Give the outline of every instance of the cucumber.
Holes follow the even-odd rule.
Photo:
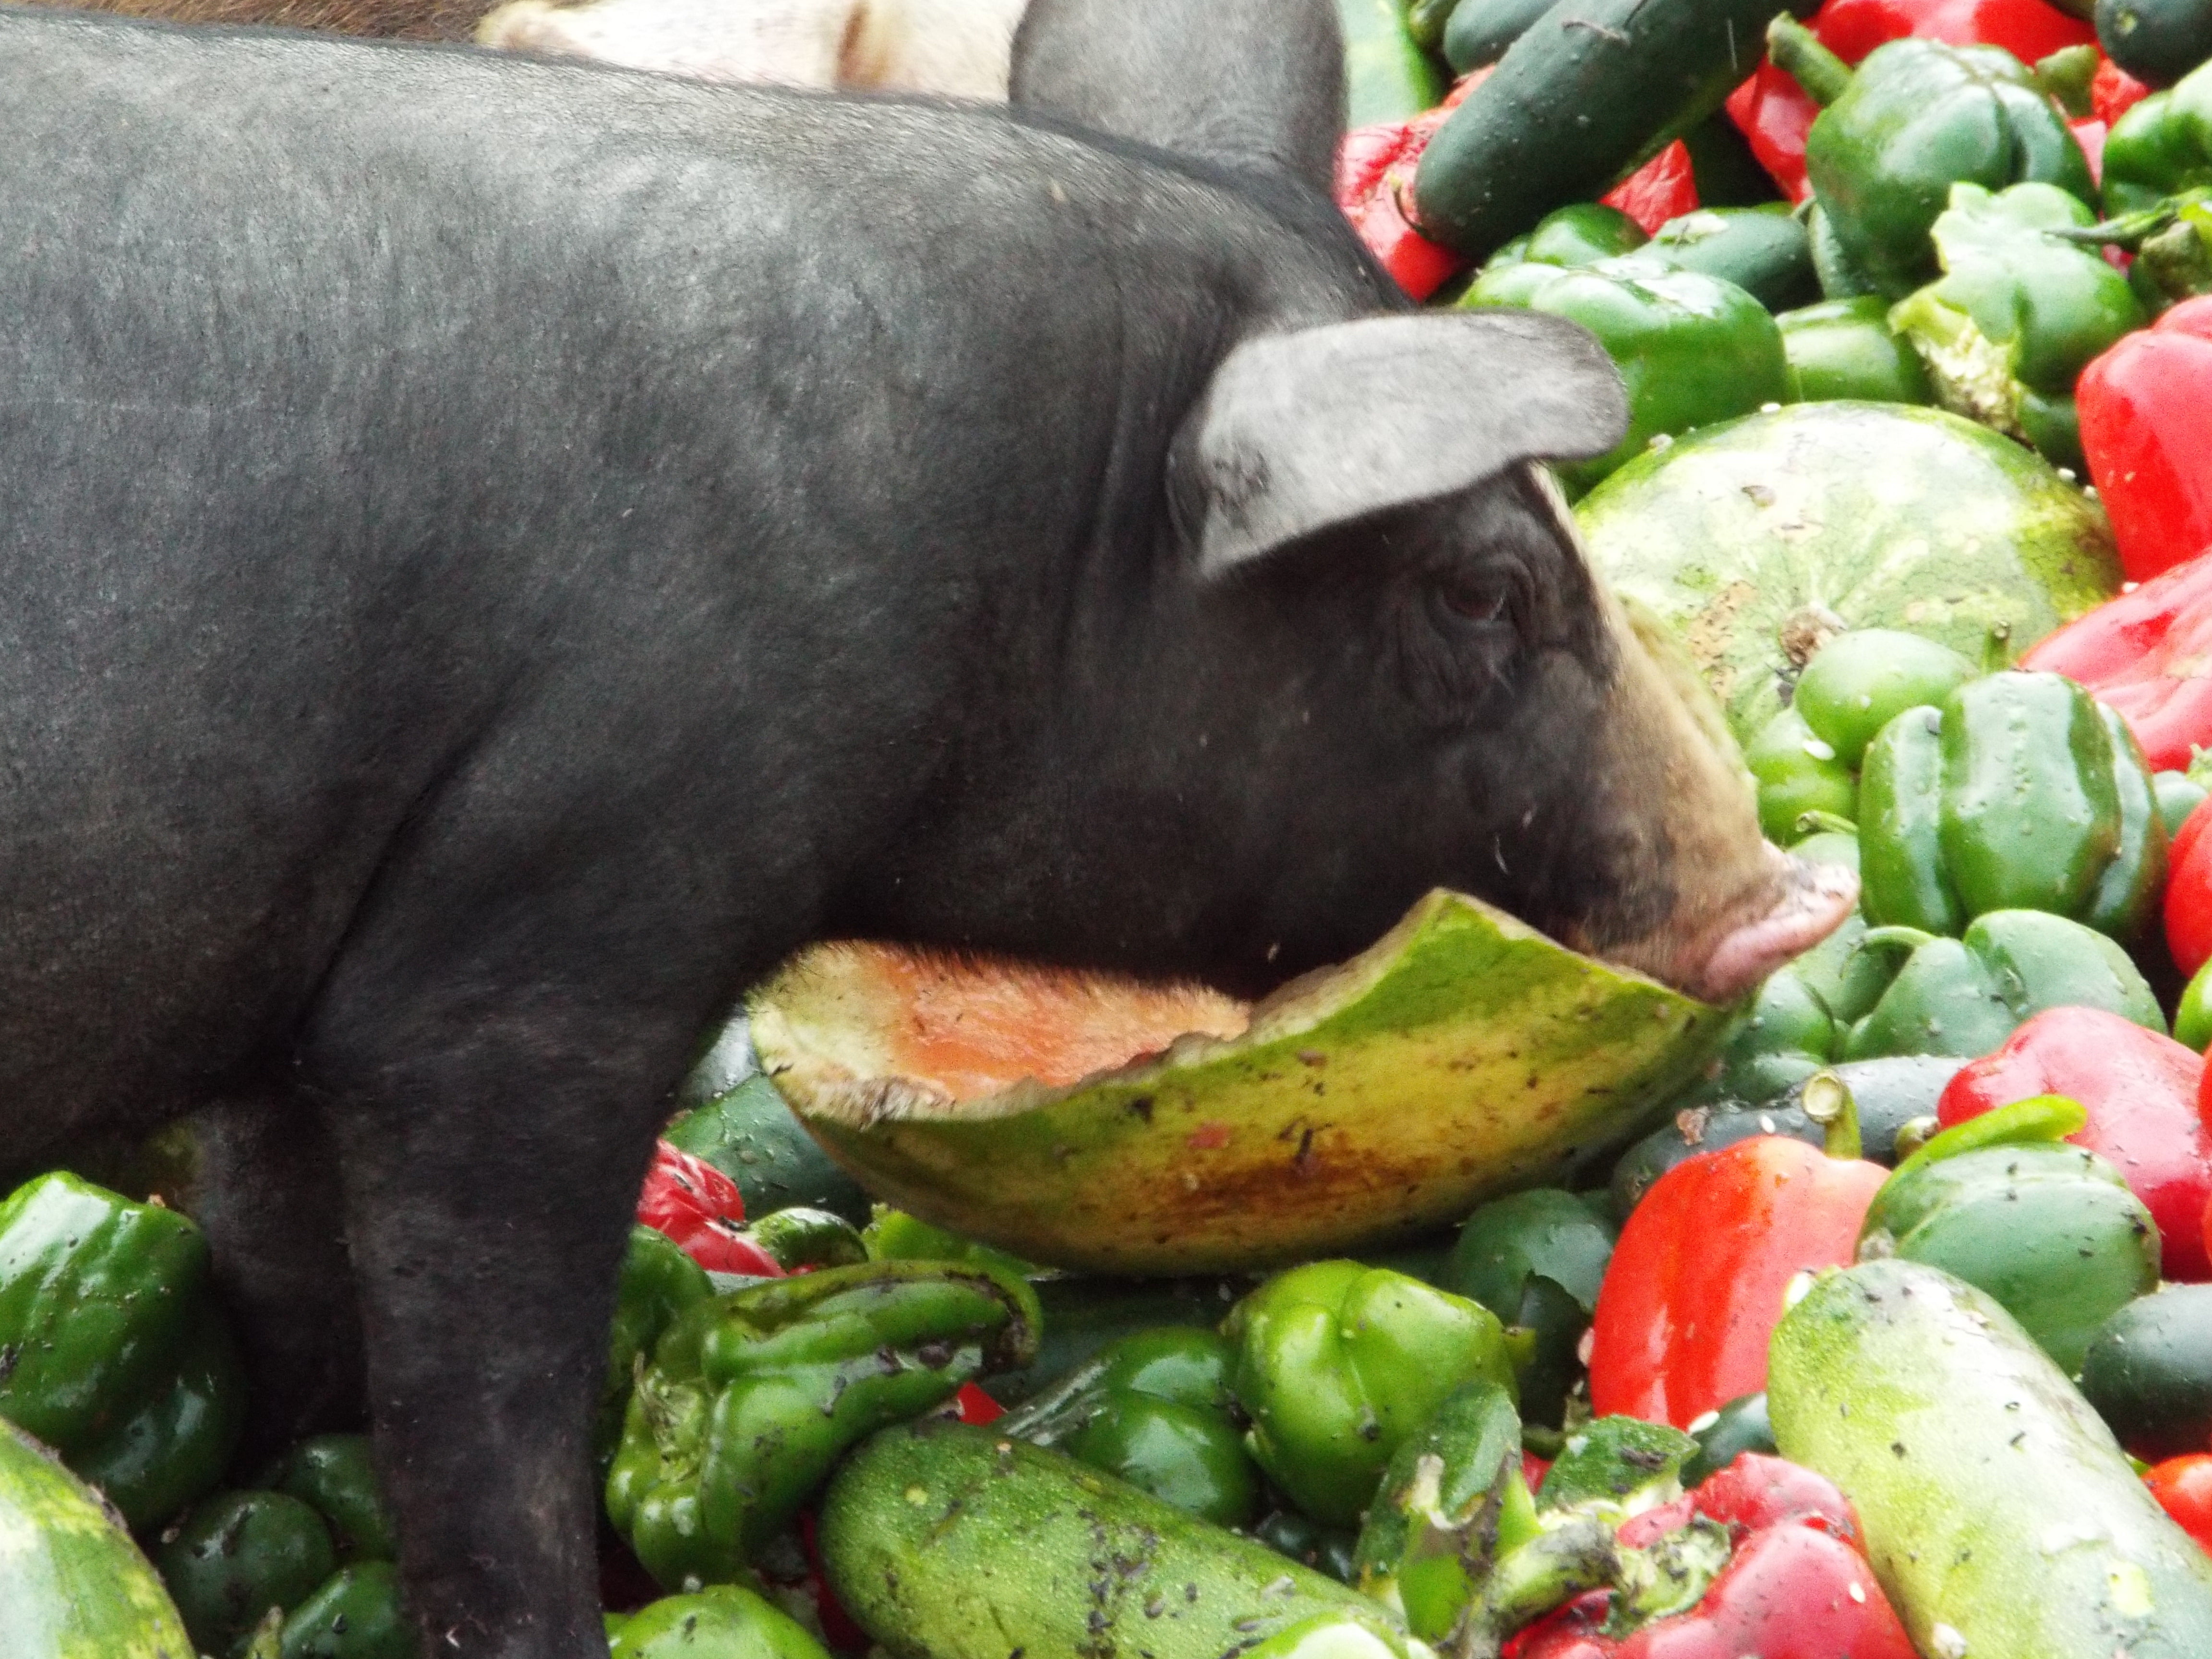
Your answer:
[[[784,1207],[804,1206],[824,1210],[861,1225],[871,1218],[871,1200],[858,1182],[832,1161],[801,1125],[769,1079],[755,1073],[678,1118],[664,1132],[666,1139],[719,1169],[738,1184],[748,1216],[757,1218]]]
[[[2100,44],[2118,67],[2155,88],[2167,87],[2212,58],[2212,0],[2096,0],[2094,21]]]
[[[192,1659],[194,1650],[170,1596],[125,1528],[120,1516],[27,1434],[0,1420],[0,1652],[13,1659]]]
[[[1095,1659],[1120,1652],[1154,1659],[1218,1659],[1319,1618],[1367,1629],[1376,1654],[1411,1652],[1374,1602],[1250,1540],[1210,1525],[1067,1456],[939,1418],[888,1429],[862,1444],[832,1478],[819,1513],[819,1540],[830,1583],[841,1602],[873,1640],[905,1659]]]
[[[2086,1401],[1993,1298],[1936,1268],[1887,1259],[1823,1274],[1777,1327],[1770,1352],[1768,1407],[1781,1454],[1832,1479],[1857,1508],[1873,1565],[1921,1654],[1965,1659],[2174,1659],[2212,1654],[2212,1559],[2164,1514]]]
[[[1783,8],[1773,0],[1561,0],[1512,43],[1489,78],[1475,88],[1440,128],[1420,159],[1414,179],[1415,214],[1424,232],[1470,258],[1482,258],[1563,203],[1593,198],[1713,112],[1759,61],[1765,27]]]
[[[1453,9],[1442,37],[1443,54],[1455,74],[1463,75],[1475,68],[1498,62],[1515,41],[1549,10],[1553,0],[1462,0]]]

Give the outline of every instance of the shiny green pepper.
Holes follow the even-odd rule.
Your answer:
[[[1595,1310],[1598,1291],[1617,1237],[1617,1229],[1589,1203],[1560,1189],[1537,1188],[1490,1201],[1468,1217],[1435,1283],[1476,1302],[1533,1339],[1516,1370],[1522,1413],[1532,1422],[1559,1427],[1568,1395],[1582,1369],[1577,1351]]]
[[[1531,231],[1504,244],[1483,266],[1486,272],[1528,262],[1565,267],[1583,266],[1636,251],[1650,240],[1640,226],[1626,213],[1600,203],[1569,204],[1547,215]]]
[[[2107,134],[2103,156],[2104,198],[2108,211],[2118,216],[2152,210],[2165,198],[2212,185],[2212,64],[2194,70],[2169,89],[2150,94],[2124,112]]]
[[[1963,939],[1942,938],[1907,927],[1874,928],[1867,936],[1865,949],[1907,949],[1910,956],[1871,1012],[1854,1026],[1845,1043],[1846,1060],[1903,1054],[1939,1054],[1972,1058],[1991,1052],[2032,1015],[2051,1007],[2075,1006],[2105,1009],[2163,1034],[2166,1027],[2155,996],[2124,951],[2104,934],[2047,912],[2018,909],[1990,911],[1967,926]]]
[[[2087,228],[2096,217],[2079,198],[2057,186],[2031,181],[1993,193],[1972,183],[1957,184],[1931,232],[1945,274],[1897,304],[1890,321],[1920,352],[1944,407],[2032,444],[2055,465],[2082,469],[2073,385],[2087,362],[2148,319],[2126,276],[2093,250],[2045,233]]]
[[[2148,769],[2123,720],[2095,703],[2080,686],[2053,673],[2002,672],[1955,688],[1940,708],[1911,708],[1887,724],[1867,750],[1860,793],[1863,906],[1870,922],[1956,935],[1972,918],[1994,910],[2033,908],[2067,916],[2120,939],[2134,939],[2148,921],[2164,880],[2166,837]]]
[[[1769,55],[1823,107],[1806,137],[1806,170],[1842,256],[1887,297],[1900,300],[1937,274],[1930,231],[1960,180],[1994,190],[2027,180],[2053,184],[2087,204],[2097,198],[2086,156],[2070,129],[2018,58],[1994,46],[1955,46],[1929,39],[1893,40],[1876,48],[1853,70],[1784,13],[1768,31]]]
[[[1056,1386],[1002,1420],[997,1427],[1010,1437],[1057,1449],[1215,1524],[1239,1528],[1249,1524],[1259,1509],[1260,1473],[1245,1449],[1228,1382],[1235,1352],[1224,1337],[1204,1328],[1166,1327],[1132,1334],[1112,1343]]]
[[[1253,1424],[1246,1443],[1267,1475],[1303,1510],[1318,1520],[1344,1527],[1357,1523],[1391,1456],[1454,1388],[1479,1376],[1513,1389],[1513,1369],[1500,1321],[1480,1305],[1394,1272],[1341,1260],[1312,1263],[1279,1274],[1237,1303],[1223,1329],[1238,1349],[1231,1389]]]
[[[1692,271],[1654,268],[1633,255],[1572,269],[1526,262],[1483,274],[1458,302],[1462,307],[1520,307],[1567,318],[1591,330],[1612,356],[1625,381],[1631,421],[1622,443],[1605,457],[1559,469],[1571,489],[1587,489],[1647,447],[1652,440],[1748,413],[1785,396],[1785,357],[1773,319],[1751,295],[1733,283]]]
[[[335,1571],[292,1609],[280,1628],[280,1659],[420,1659],[422,1651],[414,1624],[404,1611],[396,1568],[387,1560],[364,1560]]]
[[[247,1640],[270,1608],[292,1609],[318,1589],[337,1570],[335,1552],[326,1524],[314,1508],[288,1494],[266,1491],[232,1491],[216,1494],[197,1504],[163,1538],[153,1559],[199,1652],[221,1657]]]
[[[32,1180],[0,1204],[0,1413],[53,1448],[70,1467],[101,1486],[133,1527],[152,1526],[215,1486],[234,1449],[243,1424],[245,1378],[224,1319],[209,1289],[207,1243],[195,1223],[173,1210],[132,1201],[64,1172]]]
[[[611,1644],[611,1659],[829,1659],[822,1646],[797,1623],[757,1594],[737,1585],[717,1584],[696,1593],[669,1597],[652,1602],[624,1620]]]
[[[1892,1176],[1875,1194],[1861,1232],[1859,1256],[1896,1255],[1942,1269],[1993,1295],[2069,1376],[2077,1372],[2092,1338],[2117,1309],[2157,1286],[2160,1239],[2148,1212],[2112,1165],[2089,1152],[2063,1144],[2039,1120],[2009,1139],[1954,1152],[1940,1134]]]
[[[1850,399],[1929,405],[1936,396],[1918,354],[1888,324],[1889,302],[1878,295],[1827,300],[1778,313],[1776,319],[1785,349],[1788,402]]]
[[[1716,1056],[1707,1083],[1680,1096],[1678,1109],[1723,1101],[1757,1103],[1780,1095],[1838,1058],[1844,1036],[1829,1006],[1792,964],[1774,972],[1763,982],[1750,1006],[1738,1015]]]
[[[603,1479],[621,1438],[623,1420],[640,1359],[651,1354],[660,1336],[682,1313],[712,1298],[714,1291],[704,1269],[664,1233],[645,1225],[633,1225],[618,1281],[616,1310],[611,1325],[608,1362],[593,1428],[594,1455]]]
[[[1844,761],[1832,744],[1815,734],[1795,705],[1782,709],[1755,734],[1745,750],[1745,762],[1757,785],[1759,816],[1763,834],[1779,845],[1789,846],[1808,832],[1800,825],[1807,813],[1828,813],[1844,819],[1856,819],[1859,787],[1852,766]]]
[[[1856,773],[1862,766],[1868,744],[1896,715],[1915,706],[1939,704],[1950,692],[1978,676],[1975,665],[1950,647],[1917,635],[1893,629],[1862,629],[1839,633],[1820,648],[1801,673],[1790,703],[1815,736],[1833,748],[1838,762]]]
[[[1039,1318],[1035,1294],[1022,1279],[942,1261],[878,1261],[759,1283],[686,1309],[664,1333],[633,1391],[605,1491],[608,1515],[646,1567],[665,1586],[730,1581],[762,1543],[787,1525],[844,1450],[876,1429],[926,1413],[982,1372],[1024,1363],[1036,1346]]]
[[[365,1560],[397,1560],[397,1542],[375,1470],[368,1437],[358,1434],[325,1434],[305,1438],[287,1449],[257,1483],[261,1487],[289,1493],[316,1508],[329,1526],[341,1565]]]

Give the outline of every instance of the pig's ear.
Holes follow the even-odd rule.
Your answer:
[[[1578,459],[1604,453],[1620,441],[1628,425],[1625,394],[1615,368],[1591,333],[1565,319],[1528,311],[1500,309],[1370,319],[1247,340],[1226,355],[1175,441],[1168,483],[1175,520],[1205,575],[1218,574],[1304,537],[1386,509],[1455,494],[1529,459]]]

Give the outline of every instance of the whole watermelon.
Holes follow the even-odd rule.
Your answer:
[[[2120,574],[2104,508],[2022,446],[1942,410],[1888,404],[1824,402],[1791,405],[1699,430],[1629,462],[1576,508],[1597,568],[1626,599],[1648,607],[1677,632],[1725,705],[1736,733],[1747,738],[1775,713],[1809,653],[1840,628],[1889,627],[1926,635],[1994,669],[2118,591]]]

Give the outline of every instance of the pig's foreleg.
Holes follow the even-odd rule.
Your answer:
[[[380,951],[342,969],[311,1041],[310,1066],[334,1092],[329,1113],[346,1187],[346,1220],[361,1306],[378,1461],[400,1537],[403,1583],[428,1655],[457,1659],[599,1659],[605,1654],[597,1600],[588,1414],[603,1377],[615,1279],[657,1121],[708,1012],[623,1000],[592,979],[619,982],[623,969],[595,947],[567,957],[576,970],[548,977],[543,957],[477,957],[443,974]]]
[[[313,1102],[287,1084],[275,1083],[199,1111],[188,1121],[196,1148],[191,1207],[210,1238],[216,1284],[236,1324],[253,1385],[245,1461],[256,1462],[302,1432],[352,1424],[363,1408],[360,1328],[346,1247],[336,1154]]]

